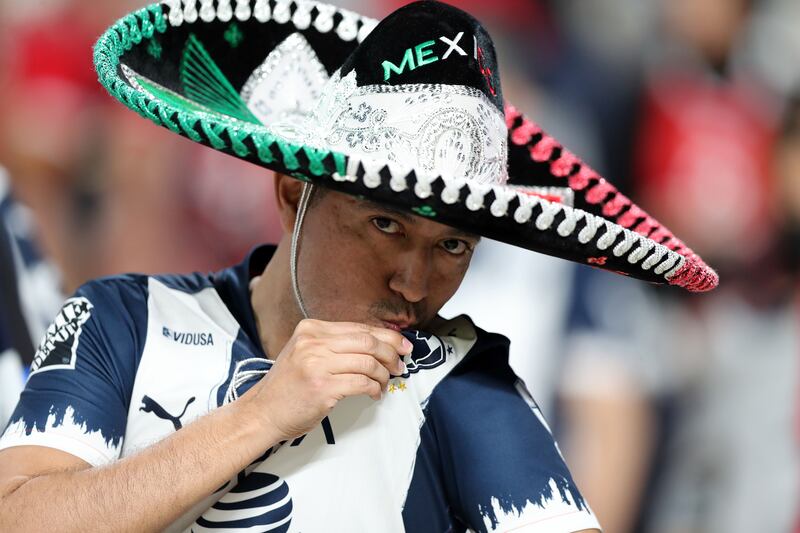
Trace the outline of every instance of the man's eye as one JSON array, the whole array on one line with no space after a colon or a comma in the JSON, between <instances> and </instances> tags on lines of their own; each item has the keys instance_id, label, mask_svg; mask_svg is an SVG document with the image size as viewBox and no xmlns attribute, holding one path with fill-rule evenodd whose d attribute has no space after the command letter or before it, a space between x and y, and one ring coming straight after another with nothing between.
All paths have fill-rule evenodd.
<instances>
[{"instance_id":1,"label":"man's eye","mask_svg":"<svg viewBox=\"0 0 800 533\"><path fill-rule=\"evenodd\" d=\"M455 255L461 255L465 253L469 250L469 245L464 241L457 239L449 239L442 241L441 246L449 253Z\"/></svg>"},{"instance_id":2,"label":"man's eye","mask_svg":"<svg viewBox=\"0 0 800 533\"><path fill-rule=\"evenodd\" d=\"M400 225L396 222L390 219L383 217L376 217L372 219L373 225L379 230L385 233L390 234L395 234L400 233Z\"/></svg>"}]
</instances>

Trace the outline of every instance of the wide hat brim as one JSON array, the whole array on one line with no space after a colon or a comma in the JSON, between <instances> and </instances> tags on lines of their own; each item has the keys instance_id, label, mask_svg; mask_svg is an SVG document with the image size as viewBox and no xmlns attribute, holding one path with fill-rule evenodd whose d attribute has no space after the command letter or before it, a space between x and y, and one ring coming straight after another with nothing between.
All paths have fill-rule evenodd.
<instances>
[{"instance_id":1,"label":"wide hat brim","mask_svg":"<svg viewBox=\"0 0 800 533\"><path fill-rule=\"evenodd\" d=\"M317 69L323 77L333 75L378 22L330 5L307 1L263 0L217 0L189 1L171 0L139 10L119 20L98 39L93 56L101 84L118 100L146 118L192 140L266 168L339 191L424 216L441 223L513 245L655 283L668 283L695 292L712 290L718 283L718 276L702 259L628 198L510 105L504 107L508 138L508 182L503 185L479 185L459 178L435 176L424 170L374 158L367 160L351 152L304 144L255 118L239 97L248 84L283 71L280 64L298 60L297 47L286 47L287 38L299 33L314 52ZM298 108L311 109L315 102L300 102Z\"/></svg>"}]
</instances>

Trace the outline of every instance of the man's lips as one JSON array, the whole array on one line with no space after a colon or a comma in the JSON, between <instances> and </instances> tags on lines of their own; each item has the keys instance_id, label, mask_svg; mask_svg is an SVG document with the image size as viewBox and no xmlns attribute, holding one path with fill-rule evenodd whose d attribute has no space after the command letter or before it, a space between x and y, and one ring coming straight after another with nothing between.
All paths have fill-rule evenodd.
<instances>
[{"instance_id":1,"label":"man's lips","mask_svg":"<svg viewBox=\"0 0 800 533\"><path fill-rule=\"evenodd\" d=\"M391 329L399 332L404 329L408 329L411 326L412 322L408 321L398 321L392 320L394 321L381 320L382 324L388 329Z\"/></svg>"}]
</instances>

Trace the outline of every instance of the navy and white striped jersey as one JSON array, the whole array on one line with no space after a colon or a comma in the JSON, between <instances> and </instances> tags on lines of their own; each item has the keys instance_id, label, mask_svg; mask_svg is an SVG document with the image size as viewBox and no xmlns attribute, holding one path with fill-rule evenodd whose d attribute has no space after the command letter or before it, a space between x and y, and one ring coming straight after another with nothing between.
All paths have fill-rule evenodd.
<instances>
[{"instance_id":1,"label":"navy and white striped jersey","mask_svg":"<svg viewBox=\"0 0 800 533\"><path fill-rule=\"evenodd\" d=\"M574 483L538 407L508 365L508 340L481 330L463 316L447 321L433 333L404 332L414 345L413 353L405 358L407 373L391 380L389 390L379 402L360 396L343 399L314 431L265 452L261 458L171 527L174 531L385 532L507 531L566 532L599 526ZM68 299L38 349L25 390L0 443L0 449L20 445L42 445L66 451L94 465L106 464L166 437L197 418L245 393L271 366L259 342L248 290L250 277L261 273L275 248L259 247L239 266L210 275L162 276L126 275L87 283Z\"/></svg>"}]
</instances>

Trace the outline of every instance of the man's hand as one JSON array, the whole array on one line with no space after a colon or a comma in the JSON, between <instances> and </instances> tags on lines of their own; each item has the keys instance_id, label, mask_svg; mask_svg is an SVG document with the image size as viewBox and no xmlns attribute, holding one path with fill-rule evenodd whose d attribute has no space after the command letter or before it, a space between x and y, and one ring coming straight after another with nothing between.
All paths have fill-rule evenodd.
<instances>
[{"instance_id":1,"label":"man's hand","mask_svg":"<svg viewBox=\"0 0 800 533\"><path fill-rule=\"evenodd\" d=\"M412 353L412 344L397 331L355 323L322 321L306 319L298 324L292 336L278 356L275 364L264 379L239 400L250 404L254 411L287 440L303 435L316 426L340 400L348 396L367 395L378 401L392 374L401 375L406 371L400 356Z\"/></svg>"}]
</instances>

